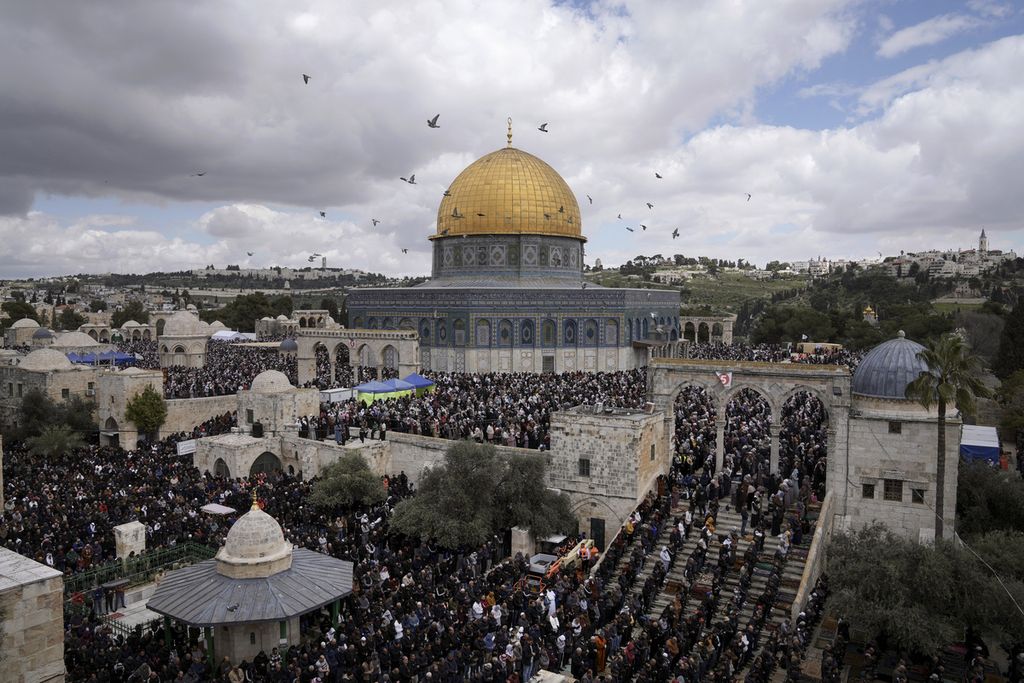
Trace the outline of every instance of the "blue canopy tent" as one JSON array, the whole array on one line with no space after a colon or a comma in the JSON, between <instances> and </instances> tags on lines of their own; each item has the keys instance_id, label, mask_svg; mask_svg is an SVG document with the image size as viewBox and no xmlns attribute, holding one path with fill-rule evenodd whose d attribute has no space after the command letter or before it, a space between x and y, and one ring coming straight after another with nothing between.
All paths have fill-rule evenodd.
<instances>
[{"instance_id":1,"label":"blue canopy tent","mask_svg":"<svg viewBox=\"0 0 1024 683\"><path fill-rule=\"evenodd\" d=\"M403 379L402 381L407 382L415 388L417 397L430 391L436 384L432 381L425 378L417 373L413 372Z\"/></svg>"},{"instance_id":2,"label":"blue canopy tent","mask_svg":"<svg viewBox=\"0 0 1024 683\"><path fill-rule=\"evenodd\" d=\"M357 401L368 403L372 403L377 400L381 400L408 394L413 389L399 389L394 386L384 382L370 381L355 387L357 393Z\"/></svg>"},{"instance_id":3,"label":"blue canopy tent","mask_svg":"<svg viewBox=\"0 0 1024 683\"><path fill-rule=\"evenodd\" d=\"M406 381L395 378L383 382L384 385L391 388L394 392L408 392L415 389L414 385Z\"/></svg>"},{"instance_id":4,"label":"blue canopy tent","mask_svg":"<svg viewBox=\"0 0 1024 683\"><path fill-rule=\"evenodd\" d=\"M963 425L962 430L959 454L965 460L969 462L984 460L995 466L999 466L1000 454L1000 446L996 428L976 425Z\"/></svg>"}]
</instances>

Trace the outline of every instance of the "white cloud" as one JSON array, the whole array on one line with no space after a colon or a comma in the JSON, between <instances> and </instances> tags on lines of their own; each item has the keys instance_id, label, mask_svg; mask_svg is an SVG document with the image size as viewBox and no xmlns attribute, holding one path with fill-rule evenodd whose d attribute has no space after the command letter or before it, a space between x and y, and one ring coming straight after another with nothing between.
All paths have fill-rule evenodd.
<instances>
[{"instance_id":1,"label":"white cloud","mask_svg":"<svg viewBox=\"0 0 1024 683\"><path fill-rule=\"evenodd\" d=\"M895 32L884 40L879 47L877 52L879 56L890 58L916 48L940 43L953 36L981 25L982 21L975 17L956 13L950 13L935 17Z\"/></svg>"}]
</instances>

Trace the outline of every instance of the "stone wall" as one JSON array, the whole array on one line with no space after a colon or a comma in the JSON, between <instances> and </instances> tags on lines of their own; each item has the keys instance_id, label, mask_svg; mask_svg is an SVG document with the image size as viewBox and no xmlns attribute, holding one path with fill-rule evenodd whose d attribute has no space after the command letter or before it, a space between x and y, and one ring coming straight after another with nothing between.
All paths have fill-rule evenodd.
<instances>
[{"instance_id":1,"label":"stone wall","mask_svg":"<svg viewBox=\"0 0 1024 683\"><path fill-rule=\"evenodd\" d=\"M320 406L319 393L318 389L294 389L287 391L269 394L248 390L239 391L237 395L238 423L241 428L249 430L254 422L261 423L265 434L273 434L294 429L299 417L319 414Z\"/></svg>"},{"instance_id":2,"label":"stone wall","mask_svg":"<svg viewBox=\"0 0 1024 683\"><path fill-rule=\"evenodd\" d=\"M0 615L2 619L2 642L0 646L0 683L61 682L65 680L63 615L63 580L60 572L31 560L0 546Z\"/></svg>"},{"instance_id":3,"label":"stone wall","mask_svg":"<svg viewBox=\"0 0 1024 683\"><path fill-rule=\"evenodd\" d=\"M837 522L844 528L855 529L880 521L897 533L913 540L930 541L935 537L937 520L935 515L937 476L936 457L937 423L936 415L909 401L866 399L857 397L850 421L848 458L844 461L831 463L828 474L829 488L838 492ZM954 530L961 422L955 418L947 418L944 499L943 507L944 537L951 538ZM886 480L899 482L901 500L886 500ZM923 502L913 502L914 489L924 492ZM865 485L874 487L872 498L866 496Z\"/></svg>"},{"instance_id":4,"label":"stone wall","mask_svg":"<svg viewBox=\"0 0 1024 683\"><path fill-rule=\"evenodd\" d=\"M183 431L190 432L196 425L200 424L213 417L236 411L237 397L233 395L211 397L184 399L174 399L166 401L168 411L167 418L159 433L159 438L163 438L173 433Z\"/></svg>"},{"instance_id":5,"label":"stone wall","mask_svg":"<svg viewBox=\"0 0 1024 683\"><path fill-rule=\"evenodd\" d=\"M653 412L618 410L595 412L594 408L585 406L555 413L552 418L548 481L550 485L568 494L582 529L595 537L595 519L604 522L604 544L608 542L626 518L655 484L658 475L667 473L670 465L670 445L663 414Z\"/></svg>"},{"instance_id":6,"label":"stone wall","mask_svg":"<svg viewBox=\"0 0 1024 683\"><path fill-rule=\"evenodd\" d=\"M72 396L78 396L91 401L96 387L98 368L87 366L75 366L69 369L46 371L35 371L23 369L18 366L2 366L0 370L0 426L10 427L15 425L18 419L22 397L32 389L38 389L58 403Z\"/></svg>"}]
</instances>

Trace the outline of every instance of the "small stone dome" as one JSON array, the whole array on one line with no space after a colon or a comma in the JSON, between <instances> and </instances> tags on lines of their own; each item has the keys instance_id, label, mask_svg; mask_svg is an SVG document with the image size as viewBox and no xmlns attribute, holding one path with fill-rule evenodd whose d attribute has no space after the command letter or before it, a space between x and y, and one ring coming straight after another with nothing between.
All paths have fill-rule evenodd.
<instances>
[{"instance_id":1,"label":"small stone dome","mask_svg":"<svg viewBox=\"0 0 1024 683\"><path fill-rule=\"evenodd\" d=\"M74 367L68 358L61 352L48 348L44 349L38 349L29 353L20 363L18 367L25 370L40 371L46 372L56 370L66 370Z\"/></svg>"},{"instance_id":2,"label":"small stone dome","mask_svg":"<svg viewBox=\"0 0 1024 683\"><path fill-rule=\"evenodd\" d=\"M905 338L904 332L900 331L898 337L878 345L869 351L857 367L853 375L851 389L854 394L868 397L901 400L906 400L906 387L922 373L928 370L927 364L916 356L924 348L921 344Z\"/></svg>"},{"instance_id":3,"label":"small stone dome","mask_svg":"<svg viewBox=\"0 0 1024 683\"><path fill-rule=\"evenodd\" d=\"M34 320L30 318L23 318L18 320L11 325L11 329L15 329L38 328L40 324Z\"/></svg>"},{"instance_id":4,"label":"small stone dome","mask_svg":"<svg viewBox=\"0 0 1024 683\"><path fill-rule=\"evenodd\" d=\"M226 325L222 322L217 320L209 324L209 329L215 331L223 330L227 329Z\"/></svg>"},{"instance_id":5,"label":"small stone dome","mask_svg":"<svg viewBox=\"0 0 1024 683\"><path fill-rule=\"evenodd\" d=\"M250 389L254 392L262 394L272 394L285 392L294 388L285 374L276 370L268 370L261 373L254 378Z\"/></svg>"},{"instance_id":6,"label":"small stone dome","mask_svg":"<svg viewBox=\"0 0 1024 683\"><path fill-rule=\"evenodd\" d=\"M52 332L48 329L44 327L41 327L35 331L32 336L33 339L50 339L54 336Z\"/></svg>"},{"instance_id":7,"label":"small stone dome","mask_svg":"<svg viewBox=\"0 0 1024 683\"><path fill-rule=\"evenodd\" d=\"M273 318L269 316L263 316L265 317L261 318L261 322L274 321L274 318Z\"/></svg>"},{"instance_id":8,"label":"small stone dome","mask_svg":"<svg viewBox=\"0 0 1024 683\"><path fill-rule=\"evenodd\" d=\"M279 351L284 352L298 352L298 347L297 342L291 338L286 338L279 344Z\"/></svg>"},{"instance_id":9,"label":"small stone dome","mask_svg":"<svg viewBox=\"0 0 1024 683\"><path fill-rule=\"evenodd\" d=\"M55 348L80 348L100 345L97 341L87 334L79 331L72 331L63 333L57 336L51 345Z\"/></svg>"},{"instance_id":10,"label":"small stone dome","mask_svg":"<svg viewBox=\"0 0 1024 683\"><path fill-rule=\"evenodd\" d=\"M288 317L282 314L281 314L276 317L277 322L278 321L282 322L286 322L290 319Z\"/></svg>"},{"instance_id":11,"label":"small stone dome","mask_svg":"<svg viewBox=\"0 0 1024 683\"><path fill-rule=\"evenodd\" d=\"M121 329L125 329L138 327L142 326L137 321L133 320L127 320L122 324Z\"/></svg>"},{"instance_id":12,"label":"small stone dome","mask_svg":"<svg viewBox=\"0 0 1024 683\"><path fill-rule=\"evenodd\" d=\"M224 545L216 555L218 573L235 578L250 578L267 577L290 568L293 548L291 544L285 540L281 526L273 517L262 511L255 502L252 509L237 520L229 530Z\"/></svg>"},{"instance_id":13,"label":"small stone dome","mask_svg":"<svg viewBox=\"0 0 1024 683\"><path fill-rule=\"evenodd\" d=\"M201 322L196 316L184 311L177 311L166 322L164 327L163 336L178 337L201 336L206 333Z\"/></svg>"}]
</instances>

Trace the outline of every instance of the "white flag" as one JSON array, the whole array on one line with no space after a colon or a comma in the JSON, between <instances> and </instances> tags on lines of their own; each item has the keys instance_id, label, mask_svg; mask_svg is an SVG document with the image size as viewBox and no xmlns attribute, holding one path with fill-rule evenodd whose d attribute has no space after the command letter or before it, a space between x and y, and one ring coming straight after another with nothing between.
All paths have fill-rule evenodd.
<instances>
[{"instance_id":1,"label":"white flag","mask_svg":"<svg viewBox=\"0 0 1024 683\"><path fill-rule=\"evenodd\" d=\"M808 337L806 334L802 334L802 340L805 341L809 338Z\"/></svg>"},{"instance_id":2,"label":"white flag","mask_svg":"<svg viewBox=\"0 0 1024 683\"><path fill-rule=\"evenodd\" d=\"M729 371L731 372L719 373L715 372L720 384L725 388L730 388L732 383L733 376L733 372Z\"/></svg>"}]
</instances>

